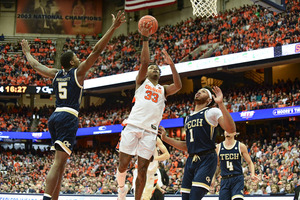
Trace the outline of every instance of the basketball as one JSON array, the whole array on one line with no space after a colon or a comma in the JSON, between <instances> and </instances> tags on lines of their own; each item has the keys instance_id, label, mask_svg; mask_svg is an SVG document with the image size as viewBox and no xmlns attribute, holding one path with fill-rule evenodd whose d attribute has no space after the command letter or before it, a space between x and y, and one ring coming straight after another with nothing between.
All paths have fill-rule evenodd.
<instances>
[{"instance_id":1,"label":"basketball","mask_svg":"<svg viewBox=\"0 0 300 200\"><path fill-rule=\"evenodd\" d=\"M150 15L145 15L147 16L144 16L139 20L138 25L138 29L140 30L143 23L145 22L146 23L144 24L149 23L149 26L153 25L152 26L152 27L150 31L150 35L154 34L157 31L158 27L158 23L155 17L154 17Z\"/></svg>"}]
</instances>

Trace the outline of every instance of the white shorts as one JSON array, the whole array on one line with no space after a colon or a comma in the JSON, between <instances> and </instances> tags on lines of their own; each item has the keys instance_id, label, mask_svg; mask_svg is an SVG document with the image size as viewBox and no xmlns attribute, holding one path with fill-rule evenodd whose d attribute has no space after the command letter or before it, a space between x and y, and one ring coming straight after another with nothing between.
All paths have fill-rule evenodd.
<instances>
[{"instance_id":1,"label":"white shorts","mask_svg":"<svg viewBox=\"0 0 300 200\"><path fill-rule=\"evenodd\" d=\"M131 125L127 125L121 133L121 139L119 149L119 151L130 155L137 155L145 159L149 160L154 154L154 153L156 146L156 139L157 135L156 134L151 132Z\"/></svg>"}]
</instances>

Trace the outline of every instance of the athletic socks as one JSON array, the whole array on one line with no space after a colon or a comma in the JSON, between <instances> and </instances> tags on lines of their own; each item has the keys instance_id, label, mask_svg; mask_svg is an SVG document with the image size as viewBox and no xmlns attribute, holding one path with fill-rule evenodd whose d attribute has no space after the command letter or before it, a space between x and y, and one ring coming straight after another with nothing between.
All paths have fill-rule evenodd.
<instances>
[{"instance_id":1,"label":"athletic socks","mask_svg":"<svg viewBox=\"0 0 300 200\"><path fill-rule=\"evenodd\" d=\"M124 185L125 185L126 171L122 173L117 169L117 179L118 185L120 189L123 189Z\"/></svg>"},{"instance_id":2,"label":"athletic socks","mask_svg":"<svg viewBox=\"0 0 300 200\"><path fill-rule=\"evenodd\" d=\"M44 193L43 200L51 200L51 195Z\"/></svg>"}]
</instances>

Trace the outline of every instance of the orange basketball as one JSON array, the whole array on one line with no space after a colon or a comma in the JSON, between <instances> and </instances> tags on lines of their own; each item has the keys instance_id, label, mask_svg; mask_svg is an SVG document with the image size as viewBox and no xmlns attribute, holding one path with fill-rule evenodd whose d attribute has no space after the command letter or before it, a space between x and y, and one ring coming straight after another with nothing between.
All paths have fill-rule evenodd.
<instances>
[{"instance_id":1,"label":"orange basketball","mask_svg":"<svg viewBox=\"0 0 300 200\"><path fill-rule=\"evenodd\" d=\"M155 17L154 19L154 17L150 15L145 15L147 16L144 16L139 20L138 25L138 29L140 30L142 24L145 22L145 24L149 22L149 26L153 25L152 26L152 27L150 31L150 35L154 34L157 31L158 27L158 23L156 19Z\"/></svg>"}]
</instances>

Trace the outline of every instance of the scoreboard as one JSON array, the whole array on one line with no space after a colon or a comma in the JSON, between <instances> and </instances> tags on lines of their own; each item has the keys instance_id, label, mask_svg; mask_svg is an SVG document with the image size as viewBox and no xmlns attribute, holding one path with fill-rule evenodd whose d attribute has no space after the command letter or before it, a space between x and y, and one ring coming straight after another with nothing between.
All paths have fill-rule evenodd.
<instances>
[{"instance_id":1,"label":"scoreboard","mask_svg":"<svg viewBox=\"0 0 300 200\"><path fill-rule=\"evenodd\" d=\"M0 94L53 94L53 87L51 86L30 86L6 85L0 85Z\"/></svg>"}]
</instances>

